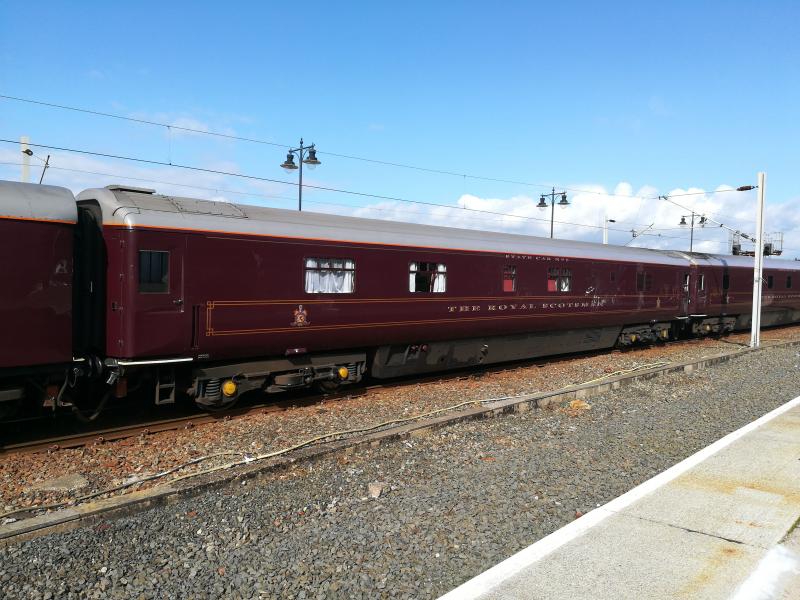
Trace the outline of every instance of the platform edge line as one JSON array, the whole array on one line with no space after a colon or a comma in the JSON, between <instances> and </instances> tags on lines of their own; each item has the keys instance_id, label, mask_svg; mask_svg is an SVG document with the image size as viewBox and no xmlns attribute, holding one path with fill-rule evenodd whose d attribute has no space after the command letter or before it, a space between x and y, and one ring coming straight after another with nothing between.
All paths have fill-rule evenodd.
<instances>
[{"instance_id":1,"label":"platform edge line","mask_svg":"<svg viewBox=\"0 0 800 600\"><path fill-rule=\"evenodd\" d=\"M800 404L800 395L700 450L685 459L614 499L555 531L443 595L437 600L466 600L480 597L534 563L587 532L591 528L680 476L744 436Z\"/></svg>"}]
</instances>

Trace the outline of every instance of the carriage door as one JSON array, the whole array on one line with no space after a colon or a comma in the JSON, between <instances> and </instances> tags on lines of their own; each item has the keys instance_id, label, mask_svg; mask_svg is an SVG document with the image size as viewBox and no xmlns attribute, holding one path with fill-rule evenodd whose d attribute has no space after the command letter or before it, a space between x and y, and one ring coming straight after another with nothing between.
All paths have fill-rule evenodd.
<instances>
[{"instance_id":1,"label":"carriage door","mask_svg":"<svg viewBox=\"0 0 800 600\"><path fill-rule=\"evenodd\" d=\"M705 272L698 271L696 275L696 294L695 292L696 301L692 310L693 314L701 314L705 315L708 307L708 286L710 282Z\"/></svg>"},{"instance_id":2,"label":"carriage door","mask_svg":"<svg viewBox=\"0 0 800 600\"><path fill-rule=\"evenodd\" d=\"M185 298L184 265L186 240L183 235L164 236L151 234L140 236L133 259L135 264L132 285L132 309L127 317L132 318L131 328L133 352L137 357L152 356L166 357L179 355L184 357L189 350L191 334L191 314L186 308Z\"/></svg>"},{"instance_id":3,"label":"carriage door","mask_svg":"<svg viewBox=\"0 0 800 600\"><path fill-rule=\"evenodd\" d=\"M687 316L693 309L691 302L691 290L690 286L691 280L691 276L689 272L684 272L682 276L681 290L682 298L682 312Z\"/></svg>"}]
</instances>

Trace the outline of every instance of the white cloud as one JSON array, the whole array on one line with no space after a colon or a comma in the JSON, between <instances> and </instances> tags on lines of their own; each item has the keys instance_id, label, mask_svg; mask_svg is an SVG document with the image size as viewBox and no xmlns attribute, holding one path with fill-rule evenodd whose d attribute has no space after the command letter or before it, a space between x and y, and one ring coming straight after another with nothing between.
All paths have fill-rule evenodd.
<instances>
[{"instance_id":1,"label":"white cloud","mask_svg":"<svg viewBox=\"0 0 800 600\"><path fill-rule=\"evenodd\" d=\"M756 192L734 192L730 186L720 186L709 192L696 188L670 190L665 193L684 208L656 198L664 193L650 186L635 188L628 182L620 182L610 191L598 184L576 183L568 186L569 207L555 209L555 237L566 239L601 242L604 215L617 222L609 224L610 243L656 248L687 250L689 245L689 229L678 226L682 216L694 211L749 234L754 233ZM53 153L44 182L70 188L76 193L84 189L118 183L155 188L160 193L288 208L296 207L297 188L286 185L168 167L147 166L63 153ZM539 194L484 198L469 194L460 195L454 206L438 206L383 200L357 206L346 196L308 189L307 210L380 219L543 236L549 236L551 207L537 209ZM800 257L800 198L781 203L770 202L768 197L765 225L766 232L784 231L785 257ZM703 252L728 253L729 232L712 222L705 227L695 226L694 250ZM0 179L19 180L21 156L17 149L0 149ZM237 163L221 162L203 166L234 173L241 172ZM35 158L31 160L31 180L38 181L43 163ZM640 234L634 240L631 229Z\"/></svg>"},{"instance_id":2,"label":"white cloud","mask_svg":"<svg viewBox=\"0 0 800 600\"><path fill-rule=\"evenodd\" d=\"M700 214L748 234L755 234L755 192L735 192L731 186L721 186L710 192L697 188L671 190L666 193L675 203L657 198L663 193L648 185L635 190L628 182L619 182L611 192L596 184L575 184L568 186L569 207L560 208L556 197L554 234L557 238L601 242L604 216L617 222L609 224L609 243L653 248L689 250L690 226L679 226L682 215L690 224L692 211L696 212L693 247L695 251L726 254L729 250L729 230L711 221L700 227ZM352 210L356 216L536 235L549 236L551 207L548 195L546 209L537 209L538 196L521 195L508 198L481 198L466 193L459 198L458 205L467 210L383 201ZM787 257L800 256L800 212L794 208L796 202L768 203L765 224L766 233L783 231ZM743 248L753 247L743 240Z\"/></svg>"}]
</instances>

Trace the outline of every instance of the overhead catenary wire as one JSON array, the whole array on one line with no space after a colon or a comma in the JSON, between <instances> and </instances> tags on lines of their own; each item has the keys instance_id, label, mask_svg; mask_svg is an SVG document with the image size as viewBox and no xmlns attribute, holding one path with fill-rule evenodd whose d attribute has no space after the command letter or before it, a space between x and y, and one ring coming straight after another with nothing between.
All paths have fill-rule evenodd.
<instances>
[{"instance_id":1,"label":"overhead catenary wire","mask_svg":"<svg viewBox=\"0 0 800 600\"><path fill-rule=\"evenodd\" d=\"M149 178L144 178L118 174L50 165L51 169L69 172L102 176L148 183L153 183L220 193L227 193L245 196L288 201L294 202L295 198L249 191L232 190L227 188L203 186ZM543 222L550 222L546 219L478 209L465 207L423 202L397 198L396 201L413 202L455 210L464 210L495 215L494 221L503 222L509 219L533 220ZM352 205L315 200L307 200L307 202L318 205L339 207L392 213L396 210L374 206ZM689 239L685 236L678 236L641 232L632 238L645 236L678 239ZM559 224L572 225L598 229L602 227L555 220ZM652 231L679 230L683 228L648 228ZM615 228L609 228L609 230L626 233L631 232L627 229ZM3 161L0 164L19 166L23 163ZM414 212L418 215L426 217L426 213ZM700 241L714 241L706 239L696 238ZM474 219L482 222L487 218ZM179 167L173 164L164 166ZM296 185L291 181L286 184ZM626 224L622 220L619 224Z\"/></svg>"},{"instance_id":2,"label":"overhead catenary wire","mask_svg":"<svg viewBox=\"0 0 800 600\"><path fill-rule=\"evenodd\" d=\"M194 184L181 183L160 179L136 177L128 175L56 166L50 165L51 169L65 172L95 175L112 178L119 180L128 180L152 184L159 184L183 188L213 192L217 194L225 193L271 200L280 200L290 202L296 202L296 198L252 191L233 190L219 186L201 186ZM354 205L309 199L305 201L310 204L335 207L395 214L398 210L371 205ZM526 219L526 215L516 215L508 213L502 213L503 216L493 217L473 217L463 216L459 218L483 223L487 220L498 222L505 222L508 218ZM0 161L0 165L21 166L21 162ZM411 213L423 217L430 217L429 213L415 211ZM444 205L439 205L449 209L460 210L463 207Z\"/></svg>"},{"instance_id":3,"label":"overhead catenary wire","mask_svg":"<svg viewBox=\"0 0 800 600\"><path fill-rule=\"evenodd\" d=\"M78 173L96 175L149 183L154 183L220 193L228 193L246 196L289 201L294 201L295 198L249 191L233 190L217 186L213 187L193 185L169 181L64 167L50 165L50 169ZM443 208L450 210L460 210L495 216L489 220L504 222L510 219L528 220L548 223L549 219L450 205L343 190L307 184L307 187L374 198L389 199L393 201L411 203ZM185 165L99 153L89 151L33 144L29 144L39 147L128 160L168 167L194 170L230 176L236 176L290 185L297 185L296 183L270 179ZM307 200L307 202L318 205L392 213L396 210L374 206L352 205L316 200ZM685 236L675 236L656 233L649 233L645 230L632 238L629 243L633 242L638 237L648 236L675 239L689 239ZM555 220L555 223L602 230L601 226ZM616 227L608 230L630 234L630 230ZM647 227L653 231L681 230L681 228L670 228L658 229ZM23 163L4 161L0 164L19 166ZM488 217L471 219L463 216L459 218L484 222ZM695 238L699 240L720 244L723 242L699 238ZM426 213L414 212L414 214L426 217ZM7 143L17 143L10 140L0 140ZM618 221L619 224L627 224L622 221Z\"/></svg>"},{"instance_id":4,"label":"overhead catenary wire","mask_svg":"<svg viewBox=\"0 0 800 600\"><path fill-rule=\"evenodd\" d=\"M214 187L182 183L160 179L145 178L119 174L64 167L51 166L50 169L76 173L102 176L122 180L128 180L146 183L153 183L217 193L233 194L248 197L254 197L272 200L281 200L289 202L295 202L296 198L249 191L234 190L218 186ZM376 206L353 205L317 200L307 200L308 203L317 205L387 213L396 213L396 209L384 208ZM483 223L488 219L493 221L504 222L509 218L526 219L525 215L516 215L503 213L503 217L470 217L462 216L461 218ZM19 166L23 163L7 161L0 161L2 165ZM689 239L685 236L673 236L657 234L661 237L679 239ZM419 212L412 213L421 217L430 217L429 213ZM461 207L442 205L448 208L461 210ZM627 230L615 229L613 231L627 232ZM682 228L672 228L672 230L679 230Z\"/></svg>"},{"instance_id":5,"label":"overhead catenary wire","mask_svg":"<svg viewBox=\"0 0 800 600\"><path fill-rule=\"evenodd\" d=\"M287 145L260 139L240 136L135 117L15 96L0 94L1 99L65 110L166 128L169 138L168 165L186 169L187 165L174 165L172 161L172 129L190 133L212 136L234 140L283 147ZM340 153L319 151L320 154L361 161L458 177L520 185L548 188L550 184L537 183L493 177L486 177L443 169L437 169ZM683 210L693 210L673 201L671 197L706 195L713 192L688 192L650 197L638 195L619 194L559 186L562 189L576 193L612 197L634 198L651 200L658 199L666 200ZM411 202L436 206L449 206L440 204L358 192L320 186L307 185L308 188L403 202ZM458 209L544 222L548 220L534 217L526 217L463 207L453 207ZM739 234L746 239L751 239L751 236L728 226L709 216L709 220L730 231ZM597 229L602 227L563 221L555 221L561 224ZM290 185L293 183L260 177L261 180ZM131 159L97 153L94 155L127 160ZM725 190L715 190L713 193L719 193L739 191L735 189ZM159 161L148 161L152 164L164 164ZM625 231L617 228L610 228L611 231ZM227 175L237 176L228 172Z\"/></svg>"},{"instance_id":6,"label":"overhead catenary wire","mask_svg":"<svg viewBox=\"0 0 800 600\"><path fill-rule=\"evenodd\" d=\"M182 164L101 152L44 144L29 143L34 147L99 157L181 169L258 181L282 184L292 186L298 186L297 182L286 181L247 174ZM550 223L550 219L512 214L438 203L370 193L311 184L304 184L304 188L320 190L349 195L416 204L449 209L468 211L478 213ZM603 229L603 226L578 223L566 221L554 220L555 223L593 229ZM0 138L0 143L15 144L19 141ZM625 228L608 228L613 231L628 232Z\"/></svg>"},{"instance_id":7,"label":"overhead catenary wire","mask_svg":"<svg viewBox=\"0 0 800 600\"><path fill-rule=\"evenodd\" d=\"M50 165L50 169L74 173L94 175L122 180L129 180L143 183L158 184L191 189L220 193L228 193L232 194L270 199L284 200L292 202L296 202L296 197L292 197L268 194L258 192L250 191L233 190L228 188L196 185L165 180L161 179L138 177L120 174L65 167L61 167ZM23 163L8 161L0 161L1 165L19 166Z\"/></svg>"},{"instance_id":8,"label":"overhead catenary wire","mask_svg":"<svg viewBox=\"0 0 800 600\"><path fill-rule=\"evenodd\" d=\"M131 122L161 127L196 134L200 134L240 141L275 146L283 148L287 147L287 145L254 138L245 137L188 127L141 118L133 117L106 112L54 103L8 95L0 94L0 99L8 100L54 108Z\"/></svg>"},{"instance_id":9,"label":"overhead catenary wire","mask_svg":"<svg viewBox=\"0 0 800 600\"><path fill-rule=\"evenodd\" d=\"M212 187L148 178L136 177L111 173L64 167L51 166L50 169L76 173L102 176L122 180L128 180L152 184L153 183L177 187L217 193L233 194L248 197L255 197L270 200L280 200L290 202L296 202L296 198L249 191L234 190L218 186ZM316 200L305 200L309 204L370 211L368 212L396 213L397 209L384 208L372 205L355 205ZM508 214L507 217L473 217L463 216L459 218L484 223L487 219L498 222L503 222L510 218L525 218L525 216ZM21 166L22 162L0 161L0 165ZM421 217L430 217L429 213L416 211L412 213ZM446 208L459 209L462 207L449 206Z\"/></svg>"},{"instance_id":10,"label":"overhead catenary wire","mask_svg":"<svg viewBox=\"0 0 800 600\"><path fill-rule=\"evenodd\" d=\"M102 176L122 180L128 180L153 184L153 183L177 187L217 193L233 194L248 197L254 197L272 200L280 200L290 202L295 202L297 198L249 191L233 190L228 188L220 187L202 186L158 179L137 177L112 173L65 167L51 166L50 169L76 173ZM326 201L314 200L307 200L308 203L317 205L389 213L397 213L395 209L366 205L351 205ZM498 222L504 222L509 218L525 219L525 215L516 215L503 213L503 217L460 217L478 222L483 222L487 219ZM637 237L645 235L676 239L688 239L688 237L641 233ZM0 165L21 166L21 162L0 161ZM655 228L650 231L682 230L682 228L671 228L659 229ZM705 241L721 244L721 241L696 238L700 241ZM412 213L424 217L430 217L429 213L416 212ZM461 207L442 205L448 208L461 210ZM628 232L618 228L613 231Z\"/></svg>"},{"instance_id":11,"label":"overhead catenary wire","mask_svg":"<svg viewBox=\"0 0 800 600\"><path fill-rule=\"evenodd\" d=\"M708 221L715 223L721 228L723 228L733 233L740 235L744 238L751 241L755 242L755 236L742 233L742 232L720 222L710 217L706 217ZM670 198L685 195L692 195L688 193L684 194L663 195L657 198L667 201L683 210L698 214L692 209L682 205ZM704 215L704 213L700 213L700 217ZM732 191L740 191L738 190L729 190Z\"/></svg>"},{"instance_id":12,"label":"overhead catenary wire","mask_svg":"<svg viewBox=\"0 0 800 600\"><path fill-rule=\"evenodd\" d=\"M287 148L291 145L260 139L189 127L147 119L123 115L16 96L0 94L0 99L25 103L137 123L166 128L168 132L176 130L199 135L205 135L232 140ZM462 178L548 189L555 184L549 183L531 182L470 174L453 170L437 169L404 163L357 156L348 154L317 150L317 154L407 169ZM619 194L555 185L561 189L575 193L596 195L608 197L635 198L646 200L654 200L660 196L646 196ZM688 192L672 195L681 196L706 195L710 192ZM733 192L738 190L717 190L713 193ZM171 147L169 152L171 161Z\"/></svg>"}]
</instances>

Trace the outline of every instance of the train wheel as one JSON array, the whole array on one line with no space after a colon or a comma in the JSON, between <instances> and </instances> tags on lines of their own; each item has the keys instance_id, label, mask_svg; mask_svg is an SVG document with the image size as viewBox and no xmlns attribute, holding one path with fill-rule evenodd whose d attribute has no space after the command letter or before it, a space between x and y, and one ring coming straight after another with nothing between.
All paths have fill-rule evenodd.
<instances>
[{"instance_id":1,"label":"train wheel","mask_svg":"<svg viewBox=\"0 0 800 600\"><path fill-rule=\"evenodd\" d=\"M331 394L337 392L341 387L341 382L337 380L322 380L317 382L313 385L320 393L327 394Z\"/></svg>"},{"instance_id":2,"label":"train wheel","mask_svg":"<svg viewBox=\"0 0 800 600\"><path fill-rule=\"evenodd\" d=\"M226 398L224 397L217 402L205 404L197 401L195 403L197 407L204 411L212 413L223 412L232 408L237 404L240 396L238 396L231 398Z\"/></svg>"}]
</instances>

